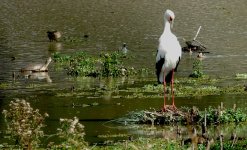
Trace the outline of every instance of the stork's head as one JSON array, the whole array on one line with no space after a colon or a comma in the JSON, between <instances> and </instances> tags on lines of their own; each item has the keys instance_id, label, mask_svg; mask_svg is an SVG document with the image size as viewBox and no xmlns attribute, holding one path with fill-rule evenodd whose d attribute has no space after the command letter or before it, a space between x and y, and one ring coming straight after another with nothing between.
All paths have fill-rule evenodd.
<instances>
[{"instance_id":1,"label":"stork's head","mask_svg":"<svg viewBox=\"0 0 247 150\"><path fill-rule=\"evenodd\" d=\"M175 14L172 12L174 11L172 11L168 9L167 9L164 16L166 21L167 21L171 24L171 28L172 27L174 19L175 19Z\"/></svg>"}]
</instances>

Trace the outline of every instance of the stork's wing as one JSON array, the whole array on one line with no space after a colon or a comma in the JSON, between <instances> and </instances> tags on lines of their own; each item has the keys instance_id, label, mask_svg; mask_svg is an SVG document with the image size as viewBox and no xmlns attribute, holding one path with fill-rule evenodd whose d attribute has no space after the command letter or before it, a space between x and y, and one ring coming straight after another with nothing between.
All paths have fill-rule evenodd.
<instances>
[{"instance_id":1,"label":"stork's wing","mask_svg":"<svg viewBox=\"0 0 247 150\"><path fill-rule=\"evenodd\" d=\"M180 62L181 57L180 56L177 62L176 66L174 70L176 72L179 64Z\"/></svg>"},{"instance_id":2,"label":"stork's wing","mask_svg":"<svg viewBox=\"0 0 247 150\"><path fill-rule=\"evenodd\" d=\"M159 79L159 75L160 75L163 64L164 64L165 60L164 58L160 58L156 63L156 75L159 83L160 83Z\"/></svg>"}]
</instances>

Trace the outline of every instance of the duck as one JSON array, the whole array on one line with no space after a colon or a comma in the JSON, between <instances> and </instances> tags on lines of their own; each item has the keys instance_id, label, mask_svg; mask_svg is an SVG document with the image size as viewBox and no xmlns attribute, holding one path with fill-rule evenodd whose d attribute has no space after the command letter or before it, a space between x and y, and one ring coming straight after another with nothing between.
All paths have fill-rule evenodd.
<instances>
[{"instance_id":1,"label":"duck","mask_svg":"<svg viewBox=\"0 0 247 150\"><path fill-rule=\"evenodd\" d=\"M27 72L25 71L34 72L47 72L48 71L48 67L51 61L52 61L51 57L49 57L44 64L30 64L25 67L21 69L21 72Z\"/></svg>"},{"instance_id":2,"label":"duck","mask_svg":"<svg viewBox=\"0 0 247 150\"><path fill-rule=\"evenodd\" d=\"M54 41L58 42L56 41L62 36L61 32L57 31L57 30L53 31L47 31L47 35L50 41L50 42Z\"/></svg>"}]
</instances>

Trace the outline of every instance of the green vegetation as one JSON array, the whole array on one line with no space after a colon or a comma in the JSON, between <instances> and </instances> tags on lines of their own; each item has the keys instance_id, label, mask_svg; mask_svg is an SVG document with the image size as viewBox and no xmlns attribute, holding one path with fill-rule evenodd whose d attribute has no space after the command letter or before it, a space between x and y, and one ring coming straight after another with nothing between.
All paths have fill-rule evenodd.
<instances>
[{"instance_id":1,"label":"green vegetation","mask_svg":"<svg viewBox=\"0 0 247 150\"><path fill-rule=\"evenodd\" d=\"M134 67L127 67L123 66L123 61L126 57L123 53L117 52L101 54L100 55L99 57L93 57L83 52L80 52L73 55L68 55L56 53L53 56L56 63L59 63L64 66L67 70L68 75L75 76L81 76L100 77L98 76L105 77L112 77L127 76L136 73L133 68Z\"/></svg>"},{"instance_id":2,"label":"green vegetation","mask_svg":"<svg viewBox=\"0 0 247 150\"><path fill-rule=\"evenodd\" d=\"M60 119L61 128L57 128L58 132L57 134L63 141L62 143L58 145L54 145L50 144L49 147L51 147L53 149L87 149L88 145L88 143L84 141L84 136L85 134L83 125L79 123L79 119L76 117L73 118L75 119Z\"/></svg>"},{"instance_id":3,"label":"green vegetation","mask_svg":"<svg viewBox=\"0 0 247 150\"><path fill-rule=\"evenodd\" d=\"M44 133L42 129L45 125L44 126L45 117L48 117L48 113L43 116L40 114L38 109L34 110L29 103L24 100L16 100L10 102L9 106L9 110L3 110L3 114L7 125L7 131L10 135L12 140L14 140L17 144L11 147L19 147L30 150L33 149L38 149L40 145L40 138L44 137ZM79 119L75 116L74 119L60 119L61 127L57 129L58 131L57 136L63 140L62 144L56 145L52 142L46 147L53 149L87 149L88 145L84 140L84 136L85 134L83 125L79 123ZM10 147L12 146L7 146Z\"/></svg>"},{"instance_id":4,"label":"green vegetation","mask_svg":"<svg viewBox=\"0 0 247 150\"><path fill-rule=\"evenodd\" d=\"M48 115L46 114L43 116L40 114L38 109L34 110L30 105L29 103L24 100L20 100L18 99L15 101L11 101L9 105L10 109L7 111L8 110L3 110L3 114L5 118L7 125L7 130L10 134L12 139L19 145L23 148L30 149L37 147L40 142L40 138L44 136L42 129L45 125L44 124L44 120Z\"/></svg>"},{"instance_id":5,"label":"green vegetation","mask_svg":"<svg viewBox=\"0 0 247 150\"><path fill-rule=\"evenodd\" d=\"M207 123L210 124L217 124L233 122L237 123L239 122L243 122L247 120L247 115L241 109L229 108L230 109L220 108L220 107L216 109L211 107L210 107L206 110L207 114L206 112ZM203 118L204 112L200 112L199 116L200 116L201 119L199 120L203 120Z\"/></svg>"},{"instance_id":6,"label":"green vegetation","mask_svg":"<svg viewBox=\"0 0 247 150\"><path fill-rule=\"evenodd\" d=\"M94 147L94 149L93 150L103 149L108 150L116 150L116 149L120 150L124 150L128 149L133 150L146 150L150 149L155 150L178 150L187 149L186 146L182 147L179 141L171 140L167 140L159 138L154 139L150 138L139 138L137 139L132 141L118 142L111 145L106 146L102 146Z\"/></svg>"},{"instance_id":7,"label":"green vegetation","mask_svg":"<svg viewBox=\"0 0 247 150\"><path fill-rule=\"evenodd\" d=\"M247 73L237 73L236 76L237 79L247 79Z\"/></svg>"},{"instance_id":8,"label":"green vegetation","mask_svg":"<svg viewBox=\"0 0 247 150\"><path fill-rule=\"evenodd\" d=\"M92 149L95 150L101 149L110 150L117 150L115 149L122 150L130 149L137 150L146 150L150 149L155 150L184 150L193 149L205 150L208 148L211 150L217 150L221 149L221 145L220 141L219 140L215 140L209 141L209 144L205 144L191 143L183 145L180 140L170 140L162 138L154 138L156 139L150 138L139 138L137 139L132 141L118 142L111 145L105 146L97 146ZM240 140L235 143L231 140L223 143L222 142L223 147L222 148L225 150L242 150L247 148L247 140Z\"/></svg>"},{"instance_id":9,"label":"green vegetation","mask_svg":"<svg viewBox=\"0 0 247 150\"><path fill-rule=\"evenodd\" d=\"M68 55L64 55L57 53L55 53L53 57L54 57L55 62L58 62L65 66L66 66L67 74L73 76L98 76L99 73L96 65L95 64L97 63L97 59L95 59L89 56L85 53L84 52L80 52L70 56Z\"/></svg>"},{"instance_id":10,"label":"green vegetation","mask_svg":"<svg viewBox=\"0 0 247 150\"><path fill-rule=\"evenodd\" d=\"M117 52L111 54L107 54L109 53L103 55L102 58L102 76L107 77L111 76L115 77L123 75L125 75L125 73L127 70L123 67L122 62L121 60L120 62L120 57L121 57L120 53L115 53Z\"/></svg>"},{"instance_id":11,"label":"green vegetation","mask_svg":"<svg viewBox=\"0 0 247 150\"><path fill-rule=\"evenodd\" d=\"M76 116L72 119L60 119L61 126L56 130L58 131L56 135L60 139L60 143L50 142L47 146L43 145L40 140L44 135L42 128L45 126L44 121L48 114L40 115L39 110L33 110L29 103L24 100L17 99L16 101L11 101L9 105L9 110L4 110L3 112L8 128L8 132L11 136L13 140L16 140L16 144L12 145L0 144L0 148L4 149L8 148L12 149L16 148L29 149L39 149L43 148L54 149L90 149L94 150L103 149L152 149L165 149L169 150L172 149L176 150L196 148L201 149L218 149L222 148L227 149L245 149L247 144L246 140L236 136L230 140L224 140L224 142L214 135L212 137L194 133L186 138L180 138L179 128L177 127L176 135L171 134L175 131L168 131L167 135L171 138L138 138L133 140L128 134L104 135L99 135L98 138L110 138L121 137L127 139L121 142L110 142L110 141L103 146L89 146L87 142L84 139L85 134L83 125L79 123L79 119ZM240 109L227 109L222 107L216 109L210 108L207 109L207 118L208 124L246 121L246 115ZM197 121L201 122L203 119L204 113L200 113L194 106L192 109L182 109L186 112L185 116L190 117L185 120ZM132 113L140 124L140 117L144 119L154 117L156 112L151 113L143 110L142 113ZM125 126L128 121L125 117ZM146 114L144 118L142 114ZM182 113L177 111L177 114ZM132 124L134 119L132 117ZM170 115L169 111L167 113Z\"/></svg>"},{"instance_id":12,"label":"green vegetation","mask_svg":"<svg viewBox=\"0 0 247 150\"><path fill-rule=\"evenodd\" d=\"M190 108L192 109L186 108L181 108L177 110L169 109L169 107L168 107L166 112L157 111L155 110L151 111L145 110L146 111L132 112L129 113L125 116L112 121L124 124L150 124L154 125L155 124L179 124L177 123L184 124L203 124L205 119L205 112L206 114L206 123L209 124L220 124L233 122L235 123L244 122L247 120L247 116L241 109L231 108L227 109L222 107L216 108L209 107L208 109L204 111L199 111L196 107Z\"/></svg>"},{"instance_id":13,"label":"green vegetation","mask_svg":"<svg viewBox=\"0 0 247 150\"><path fill-rule=\"evenodd\" d=\"M195 78L199 78L203 77L204 74L202 70L203 70L202 61L201 61L197 59L195 59L195 61L193 63L193 68L192 66L193 70L193 71L190 75L190 77Z\"/></svg>"}]
</instances>

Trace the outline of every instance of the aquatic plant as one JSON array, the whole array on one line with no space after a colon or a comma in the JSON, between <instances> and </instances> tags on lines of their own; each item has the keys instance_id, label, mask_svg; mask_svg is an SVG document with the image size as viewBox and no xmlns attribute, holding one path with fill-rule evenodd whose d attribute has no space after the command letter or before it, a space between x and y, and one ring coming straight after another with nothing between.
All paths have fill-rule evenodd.
<instances>
[{"instance_id":1,"label":"aquatic plant","mask_svg":"<svg viewBox=\"0 0 247 150\"><path fill-rule=\"evenodd\" d=\"M193 72L188 76L194 78L198 78L203 77L204 74L203 71L202 61L201 61L197 59L193 62L192 70L193 68Z\"/></svg>"},{"instance_id":2,"label":"aquatic plant","mask_svg":"<svg viewBox=\"0 0 247 150\"><path fill-rule=\"evenodd\" d=\"M61 118L60 121L61 126L62 127L58 128L58 132L57 134L63 141L61 144L57 145L51 145L52 149L88 149L88 144L84 139L85 132L84 131L84 127L80 122L79 124L79 119L76 117L72 118L74 119L65 119Z\"/></svg>"},{"instance_id":3,"label":"aquatic plant","mask_svg":"<svg viewBox=\"0 0 247 150\"><path fill-rule=\"evenodd\" d=\"M57 53L53 54L54 60L56 62L58 62L65 66L68 75L75 76L97 76L99 75L97 65L98 60L90 56L83 52L79 52L72 55L69 55Z\"/></svg>"},{"instance_id":4,"label":"aquatic plant","mask_svg":"<svg viewBox=\"0 0 247 150\"><path fill-rule=\"evenodd\" d=\"M158 150L162 149L163 150L183 150L187 149L187 146L182 146L180 141L173 140L169 140L162 138L140 138L130 141L127 140L123 142L117 142L109 144L106 146L98 146L94 147L94 150L106 149L109 150L115 150L117 149L122 150L130 149L137 150L148 150L146 149Z\"/></svg>"},{"instance_id":5,"label":"aquatic plant","mask_svg":"<svg viewBox=\"0 0 247 150\"><path fill-rule=\"evenodd\" d=\"M247 73L237 73L236 76L237 79L247 79Z\"/></svg>"},{"instance_id":6,"label":"aquatic plant","mask_svg":"<svg viewBox=\"0 0 247 150\"><path fill-rule=\"evenodd\" d=\"M143 111L131 112L127 114L123 117L113 120L115 122L123 124L174 124L178 123L183 124L201 124L204 122L205 116L205 111L199 111L198 108L194 107L190 108L184 108L184 107L177 110L169 109L171 108L167 107L167 111L163 112L159 110L153 110L151 111L147 110ZM207 124L220 124L233 122L236 123L243 122L247 120L247 115L241 109L225 108L215 108L209 107L206 111L206 116Z\"/></svg>"},{"instance_id":7,"label":"aquatic plant","mask_svg":"<svg viewBox=\"0 0 247 150\"><path fill-rule=\"evenodd\" d=\"M218 150L222 148L222 149L227 150L243 150L247 149L247 140L236 140L236 142L235 142L231 140L229 141L223 141L225 142L221 144L221 143L217 141L210 149L213 150Z\"/></svg>"},{"instance_id":8,"label":"aquatic plant","mask_svg":"<svg viewBox=\"0 0 247 150\"><path fill-rule=\"evenodd\" d=\"M11 101L9 105L9 110L3 110L4 117L7 124L7 130L10 134L13 140L15 140L17 144L26 149L31 149L37 147L40 142L40 138L44 136L44 134L42 130L41 130L45 125L44 126L44 121L45 117L48 117L48 114L44 114L43 116L40 114L38 109L34 110L30 105L29 103L24 100L16 99L15 101Z\"/></svg>"},{"instance_id":9,"label":"aquatic plant","mask_svg":"<svg viewBox=\"0 0 247 150\"><path fill-rule=\"evenodd\" d=\"M60 53L53 53L53 60L56 62L60 62L60 63L64 62L68 62L70 60L71 56L67 55L64 55Z\"/></svg>"},{"instance_id":10,"label":"aquatic plant","mask_svg":"<svg viewBox=\"0 0 247 150\"><path fill-rule=\"evenodd\" d=\"M125 75L127 70L123 67L122 62L120 58L122 57L122 53L116 52L114 52L110 54L108 53L101 55L102 57L102 65L101 70L102 68L101 74L103 77L107 77L111 76L115 77L123 75Z\"/></svg>"},{"instance_id":11,"label":"aquatic plant","mask_svg":"<svg viewBox=\"0 0 247 150\"><path fill-rule=\"evenodd\" d=\"M123 62L124 54L117 52L101 54L100 55L99 57L94 57L90 56L83 52L79 52L77 53L72 55L68 55L56 53L53 55L55 62L57 62L62 64L66 66L66 68L68 75L75 76L84 76L99 77L97 76L106 77L114 77L125 76L136 73L132 66L128 68L123 66Z\"/></svg>"}]
</instances>

